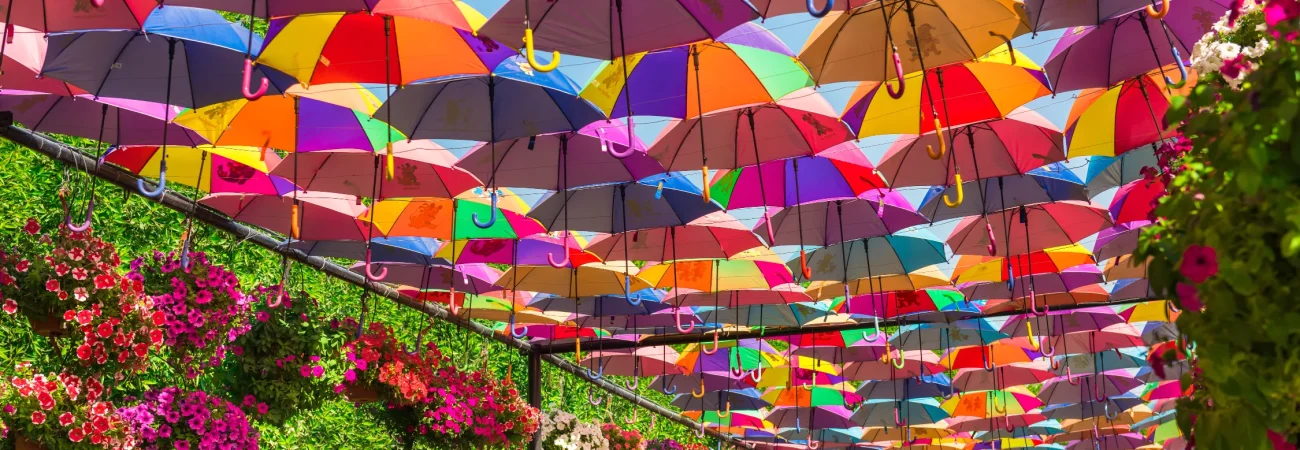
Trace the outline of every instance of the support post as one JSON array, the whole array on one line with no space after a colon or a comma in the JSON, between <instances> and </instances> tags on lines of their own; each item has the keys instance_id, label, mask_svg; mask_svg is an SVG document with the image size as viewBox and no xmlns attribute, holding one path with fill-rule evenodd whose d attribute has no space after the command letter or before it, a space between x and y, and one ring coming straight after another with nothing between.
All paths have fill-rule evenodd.
<instances>
[{"instance_id":1,"label":"support post","mask_svg":"<svg viewBox=\"0 0 1300 450\"><path fill-rule=\"evenodd\" d=\"M536 351L528 353L528 401L531 406L541 411L542 407L543 397L541 392L543 375L541 363L541 355ZM529 447L537 450L541 450L541 432L540 427L534 434L532 438L532 443Z\"/></svg>"}]
</instances>

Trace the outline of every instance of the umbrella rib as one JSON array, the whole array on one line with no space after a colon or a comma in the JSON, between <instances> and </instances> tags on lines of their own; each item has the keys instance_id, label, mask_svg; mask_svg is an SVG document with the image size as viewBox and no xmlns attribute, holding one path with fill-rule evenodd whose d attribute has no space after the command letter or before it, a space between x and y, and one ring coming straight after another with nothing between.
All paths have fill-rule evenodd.
<instances>
[{"instance_id":1,"label":"umbrella rib","mask_svg":"<svg viewBox=\"0 0 1300 450\"><path fill-rule=\"evenodd\" d=\"M96 88L95 97L99 98L103 88L107 81L113 66L117 64L120 57L125 50L135 39L139 34L134 32L119 49L117 53L112 60L113 64L109 64L102 77L99 81L99 84ZM77 35L67 46L63 47L63 51L65 51L73 46L78 41L89 34L88 32ZM62 50L59 55L62 56Z\"/></svg>"},{"instance_id":2,"label":"umbrella rib","mask_svg":"<svg viewBox=\"0 0 1300 450\"><path fill-rule=\"evenodd\" d=\"M431 109L443 92L450 88L450 84L461 80L453 80L441 85L437 93L429 101L426 105L423 113L419 117L408 135L408 139L415 135L423 121L428 115ZM385 105L390 109L393 107L392 102L392 96L385 100ZM393 124L385 122L389 127L393 127ZM491 106L489 108L489 114L493 113ZM372 114L371 117L379 119ZM489 137L488 141L493 140ZM377 114L378 110L374 112Z\"/></svg>"}]
</instances>

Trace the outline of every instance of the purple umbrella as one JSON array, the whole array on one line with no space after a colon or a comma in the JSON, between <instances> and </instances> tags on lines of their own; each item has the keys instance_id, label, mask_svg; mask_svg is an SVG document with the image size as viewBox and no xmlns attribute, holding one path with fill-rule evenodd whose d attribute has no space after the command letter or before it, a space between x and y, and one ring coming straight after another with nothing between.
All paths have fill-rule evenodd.
<instances>
[{"instance_id":1,"label":"purple umbrella","mask_svg":"<svg viewBox=\"0 0 1300 450\"><path fill-rule=\"evenodd\" d=\"M889 235L906 228L927 223L926 219L915 211L911 204L897 191L880 191L872 190L850 200L838 200L804 204L794 208L786 208L771 216L770 223L772 234L767 233L769 222L760 219L753 230L761 237L775 240L769 246L788 245L805 245L828 246L860 239Z\"/></svg>"},{"instance_id":2,"label":"purple umbrella","mask_svg":"<svg viewBox=\"0 0 1300 450\"><path fill-rule=\"evenodd\" d=\"M499 186L555 190L563 190L559 169L564 168L569 188L603 184L633 182L650 176L664 173L663 166L645 153L646 146L633 136L630 140L625 126L603 122L596 122L576 132L543 135L498 142L493 150L492 145L482 144L466 153L456 165L474 174L483 180L488 180L495 168ZM630 148L635 151L625 158L616 158L611 152L624 152Z\"/></svg>"},{"instance_id":3,"label":"purple umbrella","mask_svg":"<svg viewBox=\"0 0 1300 450\"><path fill-rule=\"evenodd\" d=\"M784 407L776 408L769 413L766 419L772 423L775 428L815 429L846 428L857 426L849 417L853 414L843 406L821 406L817 407Z\"/></svg>"},{"instance_id":4,"label":"purple umbrella","mask_svg":"<svg viewBox=\"0 0 1300 450\"><path fill-rule=\"evenodd\" d=\"M421 289L448 290L476 294L502 290L502 288L493 284L500 276L500 272L485 265L475 264L460 264L454 269L448 266L432 266L413 264L393 264L376 262L375 265L381 265L388 269L388 276L384 278L385 282L414 287ZM358 262L349 269L354 272L364 274L366 267L365 262Z\"/></svg>"},{"instance_id":5,"label":"purple umbrella","mask_svg":"<svg viewBox=\"0 0 1300 450\"><path fill-rule=\"evenodd\" d=\"M1033 0L1024 1L1024 7L1029 16L1029 22L1034 33L1048 30L1081 26L1095 26L1105 21L1152 5L1151 0L1095 0L1073 1Z\"/></svg>"},{"instance_id":6,"label":"purple umbrella","mask_svg":"<svg viewBox=\"0 0 1300 450\"><path fill-rule=\"evenodd\" d=\"M1110 301L1157 298L1157 295L1151 287L1148 280L1140 278L1120 279L1110 288Z\"/></svg>"},{"instance_id":7,"label":"purple umbrella","mask_svg":"<svg viewBox=\"0 0 1300 450\"><path fill-rule=\"evenodd\" d=\"M158 103L112 98L100 98L96 100L91 95L80 95L71 97L49 94L25 93L7 93L0 96L0 110L13 111L15 120L33 131L62 134L98 140L115 145L157 145L162 143L160 131L164 124L165 106ZM193 131L173 123L166 126L169 130L167 143L172 145L195 146L208 143L205 139Z\"/></svg>"},{"instance_id":8,"label":"purple umbrella","mask_svg":"<svg viewBox=\"0 0 1300 450\"><path fill-rule=\"evenodd\" d=\"M795 158L764 163L757 166L749 166L731 171L712 184L710 191L711 197L728 209L736 209L761 206L784 207L827 200L854 198L870 190L886 188L886 184L874 171L874 167L853 143L843 143L816 156Z\"/></svg>"},{"instance_id":9,"label":"purple umbrella","mask_svg":"<svg viewBox=\"0 0 1300 450\"><path fill-rule=\"evenodd\" d=\"M1176 62L1182 67L1182 55L1189 55L1193 44L1212 29L1212 24L1228 10L1229 0L1183 0L1175 7L1168 8L1168 15L1159 20L1149 17L1145 11L1139 11L1108 20L1094 27L1079 27L1069 30L1058 42L1044 67L1055 93L1092 88L1105 88ZM1177 89L1185 79L1185 74L1180 76L1177 83L1169 81ZM1179 76L1171 73L1166 78Z\"/></svg>"},{"instance_id":10,"label":"purple umbrella","mask_svg":"<svg viewBox=\"0 0 1300 450\"><path fill-rule=\"evenodd\" d=\"M1051 320L1050 326L1041 325L1041 320L1034 318L1040 316L1028 315L1014 316L1006 321L999 330L1012 336L1026 336L1028 331L1024 322L1032 321L1034 328L1043 335L1047 335L1049 328L1055 336L1066 333L1091 332L1102 329L1116 324L1125 323L1125 319L1109 307L1102 306L1098 307L1082 308L1067 311L1053 311L1046 313L1047 320ZM1085 352L1087 348L1073 348L1074 353ZM1059 356L1069 352L1062 352L1057 349Z\"/></svg>"},{"instance_id":11,"label":"purple umbrella","mask_svg":"<svg viewBox=\"0 0 1300 450\"><path fill-rule=\"evenodd\" d=\"M1094 256L1098 261L1133 253L1136 249L1142 229L1153 222L1143 220L1118 224L1112 227L1102 230L1098 235L1093 246Z\"/></svg>"},{"instance_id":12,"label":"purple umbrella","mask_svg":"<svg viewBox=\"0 0 1300 450\"><path fill-rule=\"evenodd\" d=\"M697 193L682 189L693 189L689 182L679 178L668 178L663 189L652 185L636 183L611 185L558 192L536 206L527 215L537 220L548 230L569 230L605 233L617 233L654 228L680 226L721 209L715 203L703 203Z\"/></svg>"},{"instance_id":13,"label":"purple umbrella","mask_svg":"<svg viewBox=\"0 0 1300 450\"><path fill-rule=\"evenodd\" d=\"M1088 285L1103 282L1104 278L1101 271L1096 265L1086 264L1056 272L1036 274L1019 278L1033 287L1035 294L1067 293L1077 288ZM972 300L999 300L1025 297L1032 292L1008 286L1005 282L975 282L962 284L958 287L966 298Z\"/></svg>"},{"instance_id":14,"label":"purple umbrella","mask_svg":"<svg viewBox=\"0 0 1300 450\"><path fill-rule=\"evenodd\" d=\"M1038 396L1045 404L1051 405L1070 404L1077 403L1087 398L1100 402L1108 398L1121 396L1143 385L1144 384L1127 373L1121 372L1109 372L1101 374L1076 375L1072 379L1056 378L1045 382Z\"/></svg>"},{"instance_id":15,"label":"purple umbrella","mask_svg":"<svg viewBox=\"0 0 1300 450\"><path fill-rule=\"evenodd\" d=\"M653 347L600 351L593 351L587 354L579 365L588 368L591 372L612 375L635 377L668 375L681 373L681 369L675 363L679 356L677 352L671 348Z\"/></svg>"},{"instance_id":16,"label":"purple umbrella","mask_svg":"<svg viewBox=\"0 0 1300 450\"><path fill-rule=\"evenodd\" d=\"M647 315L668 308L668 306L654 301L644 302L634 305L630 303L622 295L610 295L582 297L577 300L562 296L545 294L536 296L527 306L550 312L566 312L589 316L636 315ZM644 290L633 294L645 297L651 290Z\"/></svg>"}]
</instances>

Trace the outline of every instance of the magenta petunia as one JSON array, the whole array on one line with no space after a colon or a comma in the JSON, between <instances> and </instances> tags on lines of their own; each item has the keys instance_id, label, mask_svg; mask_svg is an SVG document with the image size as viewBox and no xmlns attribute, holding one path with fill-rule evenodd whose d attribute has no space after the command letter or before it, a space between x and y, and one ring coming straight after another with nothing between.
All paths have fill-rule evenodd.
<instances>
[{"instance_id":1,"label":"magenta petunia","mask_svg":"<svg viewBox=\"0 0 1300 450\"><path fill-rule=\"evenodd\" d=\"M1182 275L1195 283L1202 283L1209 278L1215 275L1219 270L1216 250L1209 246L1192 245L1187 248L1184 254L1179 270Z\"/></svg>"},{"instance_id":2,"label":"magenta petunia","mask_svg":"<svg viewBox=\"0 0 1300 450\"><path fill-rule=\"evenodd\" d=\"M1195 286L1185 283L1179 283L1175 289L1180 302L1184 309L1189 311L1200 312L1204 307L1203 303L1199 300L1199 296Z\"/></svg>"}]
</instances>

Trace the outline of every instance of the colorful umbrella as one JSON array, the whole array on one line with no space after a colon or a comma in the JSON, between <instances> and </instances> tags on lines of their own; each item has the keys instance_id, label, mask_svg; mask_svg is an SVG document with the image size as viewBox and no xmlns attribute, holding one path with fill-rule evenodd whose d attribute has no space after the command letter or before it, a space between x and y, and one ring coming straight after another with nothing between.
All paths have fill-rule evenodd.
<instances>
[{"instance_id":1,"label":"colorful umbrella","mask_svg":"<svg viewBox=\"0 0 1300 450\"><path fill-rule=\"evenodd\" d=\"M1031 28L1036 32L1064 28L1082 26L1096 26L1103 22L1152 5L1149 0L1092 0L1065 2L1054 2L1046 0L1026 0L1025 6Z\"/></svg>"},{"instance_id":2,"label":"colorful umbrella","mask_svg":"<svg viewBox=\"0 0 1300 450\"><path fill-rule=\"evenodd\" d=\"M986 216L969 217L961 220L947 240L954 254L1021 255L1060 246L1069 245L1112 225L1108 212L1090 203L1075 201L1061 201L1008 209Z\"/></svg>"},{"instance_id":3,"label":"colorful umbrella","mask_svg":"<svg viewBox=\"0 0 1300 450\"><path fill-rule=\"evenodd\" d=\"M954 186L932 188L926 195L918 212L933 222L993 213L1000 210L1038 203L1066 200L1088 201L1087 192L1081 182L1075 183L1047 177L1036 176L1031 172L1025 175L1002 176L964 182L961 188ZM947 207L943 199L954 199L959 193L966 197L964 201L954 207Z\"/></svg>"},{"instance_id":4,"label":"colorful umbrella","mask_svg":"<svg viewBox=\"0 0 1300 450\"><path fill-rule=\"evenodd\" d=\"M1049 406L1043 409L1043 415L1051 419L1061 420L1072 419L1080 419L1102 417L1106 414L1106 408L1115 408L1124 411L1144 403L1140 398L1132 397L1117 397L1109 399L1105 402L1094 402L1089 399L1076 404L1058 405Z\"/></svg>"},{"instance_id":5,"label":"colorful umbrella","mask_svg":"<svg viewBox=\"0 0 1300 450\"><path fill-rule=\"evenodd\" d=\"M811 385L807 387L793 387L779 386L768 389L762 396L763 400L777 407L795 406L810 407L843 405L860 403L863 399L856 394L839 388L815 385Z\"/></svg>"},{"instance_id":6,"label":"colorful umbrella","mask_svg":"<svg viewBox=\"0 0 1300 450\"><path fill-rule=\"evenodd\" d=\"M555 190L563 190L562 181L567 178L568 187L575 188L613 183L629 183L665 172L659 163L645 154L645 145L634 137L629 138L625 127L597 121L577 132L550 134L498 142L495 146L483 144L471 149L456 165L473 173L481 179L487 180L495 169L499 186ZM618 158L613 154L623 154L630 151L626 158Z\"/></svg>"},{"instance_id":7,"label":"colorful umbrella","mask_svg":"<svg viewBox=\"0 0 1300 450\"><path fill-rule=\"evenodd\" d=\"M457 264L474 263L537 265L548 264L548 255L557 254L569 254L569 263L565 267L575 267L590 263L602 261L599 257L583 250L578 235L570 235L565 239L551 237L543 234L538 234L517 239L493 238L460 239L439 248L436 255L449 260L454 257Z\"/></svg>"},{"instance_id":8,"label":"colorful umbrella","mask_svg":"<svg viewBox=\"0 0 1300 450\"><path fill-rule=\"evenodd\" d=\"M297 187L288 180L267 174L268 170L280 163L278 156L270 155L262 161L257 148L199 147L173 147L166 156L166 166L170 168L170 181L195 188L202 192L217 193L235 193L277 195L289 194ZM104 156L104 161L118 165L137 175L157 178L163 162L163 153L159 147L143 146L116 147Z\"/></svg>"},{"instance_id":9,"label":"colorful umbrella","mask_svg":"<svg viewBox=\"0 0 1300 450\"><path fill-rule=\"evenodd\" d=\"M666 261L674 259L697 259L730 258L740 253L764 245L761 241L740 222L726 213L719 211L701 217L684 226L674 226L613 234L596 239L585 249L606 260Z\"/></svg>"},{"instance_id":10,"label":"colorful umbrella","mask_svg":"<svg viewBox=\"0 0 1300 450\"><path fill-rule=\"evenodd\" d=\"M372 151L384 149L389 128L381 121L371 118L364 112L304 97L290 95L264 97L255 101L240 99L187 111L177 116L175 122L192 129L216 145L231 146L252 146L296 152L345 149ZM368 194L370 190L368 182L363 192ZM373 161L364 165L371 166Z\"/></svg>"},{"instance_id":11,"label":"colorful umbrella","mask_svg":"<svg viewBox=\"0 0 1300 450\"><path fill-rule=\"evenodd\" d=\"M610 295L587 297L573 299L557 295L537 295L526 305L530 307L552 312L564 312L588 316L649 314L669 308L668 305L653 301L634 304L628 303L624 295ZM633 295L652 300L656 298L657 290L645 290L632 293Z\"/></svg>"},{"instance_id":12,"label":"colorful umbrella","mask_svg":"<svg viewBox=\"0 0 1300 450\"><path fill-rule=\"evenodd\" d=\"M874 189L884 189L886 185L860 150L853 143L843 143L816 156L775 161L728 171L719 172L709 189L711 198L728 209L735 209L764 206L783 207L836 199L851 199Z\"/></svg>"},{"instance_id":13,"label":"colorful umbrella","mask_svg":"<svg viewBox=\"0 0 1300 450\"><path fill-rule=\"evenodd\" d=\"M951 324L909 324L900 326L898 331L889 338L888 342L896 348L907 349L941 350L947 352L956 347L977 346L984 345L1010 336L1000 331L997 326L984 319L960 320Z\"/></svg>"},{"instance_id":14,"label":"colorful umbrella","mask_svg":"<svg viewBox=\"0 0 1300 450\"><path fill-rule=\"evenodd\" d=\"M402 263L379 263L372 260L373 264L387 269L388 275L384 278L385 282L408 286L421 290L443 290L479 294L502 290L502 288L494 283L509 283L509 278L501 279L501 272L484 265L459 265L454 268L449 266L436 266ZM358 262L349 269L361 274L366 268L366 263Z\"/></svg>"},{"instance_id":15,"label":"colorful umbrella","mask_svg":"<svg viewBox=\"0 0 1300 450\"><path fill-rule=\"evenodd\" d=\"M1093 250L1097 259L1102 260L1110 259L1133 253L1137 249L1142 230L1154 222L1141 219L1125 223L1121 223L1101 231L1094 242Z\"/></svg>"},{"instance_id":16,"label":"colorful umbrella","mask_svg":"<svg viewBox=\"0 0 1300 450\"><path fill-rule=\"evenodd\" d=\"M766 418L777 428L816 429L847 428L855 426L855 422L850 419L851 412L841 406L823 406L810 408L806 407L781 407L773 409Z\"/></svg>"},{"instance_id":17,"label":"colorful umbrella","mask_svg":"<svg viewBox=\"0 0 1300 450\"><path fill-rule=\"evenodd\" d=\"M367 212L353 197L330 193L296 192L284 195L253 195L233 193L217 193L201 198L199 203L219 211L233 219L304 240L367 240L372 237L366 223L357 217Z\"/></svg>"},{"instance_id":18,"label":"colorful umbrella","mask_svg":"<svg viewBox=\"0 0 1300 450\"><path fill-rule=\"evenodd\" d=\"M1166 129L1165 114L1169 106L1170 86L1156 73L1148 73L1106 89L1089 89L1080 92L1076 101L1072 104L1065 134L1069 147L1069 158L1095 155L1113 157L1133 149L1159 141L1170 134ZM1177 92L1187 92L1188 88Z\"/></svg>"},{"instance_id":19,"label":"colorful umbrella","mask_svg":"<svg viewBox=\"0 0 1300 450\"><path fill-rule=\"evenodd\" d=\"M903 383L904 389L900 390L902 397L911 399L902 401L895 399L883 400L867 400L855 411L851 418L853 422L869 427L905 427L913 425L923 425L934 424L949 417L949 415L934 398L911 398L905 391L912 388Z\"/></svg>"},{"instance_id":20,"label":"colorful umbrella","mask_svg":"<svg viewBox=\"0 0 1300 450\"><path fill-rule=\"evenodd\" d=\"M21 91L56 94L70 96L87 93L83 90L58 79L39 77L39 71L45 59L47 44L44 34L32 29L19 26L13 26L12 21L6 30L7 39L0 52L0 88L9 91Z\"/></svg>"},{"instance_id":21,"label":"colorful umbrella","mask_svg":"<svg viewBox=\"0 0 1300 450\"><path fill-rule=\"evenodd\" d=\"M662 190L648 182L610 185L581 189L561 191L540 202L528 215L542 223L550 231L566 230L614 233L684 225L721 209L715 204L701 202L696 189L687 181L678 177L666 179Z\"/></svg>"},{"instance_id":22,"label":"colorful umbrella","mask_svg":"<svg viewBox=\"0 0 1300 450\"><path fill-rule=\"evenodd\" d=\"M429 237L443 240L460 239L495 238L515 239L543 233L543 229L536 221L516 212L497 208L493 214L501 220L494 220L493 225L486 228L476 226L473 219L476 215L482 217L493 211L489 205L464 199L427 198L384 199L374 204L372 211L362 219L371 220L387 236L416 236Z\"/></svg>"},{"instance_id":23,"label":"colorful umbrella","mask_svg":"<svg viewBox=\"0 0 1300 450\"><path fill-rule=\"evenodd\" d=\"M1121 187L1112 200L1109 208L1113 222L1119 224L1141 221L1148 222L1155 220L1155 209L1161 198L1165 196L1166 189L1164 183L1159 180L1138 180Z\"/></svg>"},{"instance_id":24,"label":"colorful umbrella","mask_svg":"<svg viewBox=\"0 0 1300 450\"><path fill-rule=\"evenodd\" d=\"M438 265L449 266L451 262L433 256L442 244L436 239L417 237L372 238L372 260L376 262L407 263L428 266ZM363 260L366 247L366 243L355 241L299 241L290 242L288 247L300 250L309 255L316 256L357 260Z\"/></svg>"},{"instance_id":25,"label":"colorful umbrella","mask_svg":"<svg viewBox=\"0 0 1300 450\"><path fill-rule=\"evenodd\" d=\"M788 269L783 265L777 262L746 260L696 260L669 262L644 267L639 276L657 288L683 288L706 292L714 292L751 289L767 289L795 281Z\"/></svg>"},{"instance_id":26,"label":"colorful umbrella","mask_svg":"<svg viewBox=\"0 0 1300 450\"><path fill-rule=\"evenodd\" d=\"M1019 346L999 341L980 346L959 348L951 350L943 356L941 363L951 370L979 368L986 370L997 370L997 366L1030 362L1035 359L1035 355L1030 354L1029 351Z\"/></svg>"},{"instance_id":27,"label":"colorful umbrella","mask_svg":"<svg viewBox=\"0 0 1300 450\"><path fill-rule=\"evenodd\" d=\"M808 302L813 301L800 285L792 283L777 286L767 289L726 290L718 292L698 291L685 289L669 291L663 302L677 306L712 306L717 304L727 308L733 308L752 305L780 305L801 302Z\"/></svg>"},{"instance_id":28,"label":"colorful umbrella","mask_svg":"<svg viewBox=\"0 0 1300 450\"><path fill-rule=\"evenodd\" d=\"M517 266L502 275L502 279L513 280L511 288L520 290L571 296L591 296L621 293L625 292L625 285L630 285L630 290L634 292L651 286L637 276L635 270L625 273L622 264L613 264L593 263L575 268L557 268L550 266Z\"/></svg>"},{"instance_id":29,"label":"colorful umbrella","mask_svg":"<svg viewBox=\"0 0 1300 450\"><path fill-rule=\"evenodd\" d=\"M766 415L766 410L733 410L728 413L717 410L709 410L699 411L683 410L682 415L690 418L698 422L726 427L746 427L758 429L773 429L773 425L762 418ZM692 395L678 395L678 398L690 398L694 400ZM717 398L712 395L707 395L703 398ZM748 428L746 432L757 431Z\"/></svg>"},{"instance_id":30,"label":"colorful umbrella","mask_svg":"<svg viewBox=\"0 0 1300 450\"><path fill-rule=\"evenodd\" d=\"M701 301L702 306L719 306L700 313L700 317L707 322L725 326L734 325L754 328L771 327L797 327L805 324L788 305L753 305L723 308L720 298L725 298L723 294L718 294L719 302L711 302Z\"/></svg>"},{"instance_id":31,"label":"colorful umbrella","mask_svg":"<svg viewBox=\"0 0 1300 450\"><path fill-rule=\"evenodd\" d=\"M955 303L967 301L960 292L946 289L925 289L882 292L864 295L852 296L849 301L844 302L845 311L857 316L890 317L896 317L921 314L940 311Z\"/></svg>"},{"instance_id":32,"label":"colorful umbrella","mask_svg":"<svg viewBox=\"0 0 1300 450\"><path fill-rule=\"evenodd\" d=\"M887 380L918 377L943 373L946 369L939 362L939 356L929 350L902 350L896 354L887 354L891 361L886 360L851 362L847 364L843 372L845 378L856 380ZM901 360L902 367L894 365Z\"/></svg>"},{"instance_id":33,"label":"colorful umbrella","mask_svg":"<svg viewBox=\"0 0 1300 450\"><path fill-rule=\"evenodd\" d=\"M658 377L651 383L650 388L662 392L666 395L672 395L676 393L687 393L698 390L703 380L705 392L712 392L728 390L741 390L755 387L746 383L747 377L737 378L724 371L722 372L708 372L684 374L671 374ZM765 379L767 374L763 374Z\"/></svg>"},{"instance_id":34,"label":"colorful umbrella","mask_svg":"<svg viewBox=\"0 0 1300 450\"><path fill-rule=\"evenodd\" d=\"M305 190L331 192L382 199L420 197L451 198L482 185L480 181L470 173L453 167L455 157L433 141L400 141L393 145L393 158L380 158L374 151L357 149L335 150L287 154L285 160L271 173L294 181ZM395 174L392 178L378 176L382 172Z\"/></svg>"},{"instance_id":35,"label":"colorful umbrella","mask_svg":"<svg viewBox=\"0 0 1300 450\"><path fill-rule=\"evenodd\" d=\"M677 352L670 349L646 347L636 349L595 351L589 352L579 365L588 369L592 373L633 377L659 376L680 373L675 363L678 357ZM756 409L754 408L737 408L741 409Z\"/></svg>"},{"instance_id":36,"label":"colorful umbrella","mask_svg":"<svg viewBox=\"0 0 1300 450\"><path fill-rule=\"evenodd\" d=\"M1143 179L1142 168L1147 166L1156 167L1159 162L1155 155L1155 151L1160 143L1154 142L1149 145L1145 145L1134 149L1117 153L1117 156L1087 156L1087 169L1084 180L1087 184L1087 191L1093 196L1108 190L1139 179Z\"/></svg>"},{"instance_id":37,"label":"colorful umbrella","mask_svg":"<svg viewBox=\"0 0 1300 450\"><path fill-rule=\"evenodd\" d=\"M167 124L163 116L176 115L176 110L161 104L134 100L107 98L96 99L88 94L72 96L49 94L7 92L0 96L0 109L13 112L15 121L36 132L61 134L96 140L115 145L155 145L163 143L162 131L165 126L168 131L165 143L189 147L209 142L196 132L176 123Z\"/></svg>"},{"instance_id":38,"label":"colorful umbrella","mask_svg":"<svg viewBox=\"0 0 1300 450\"><path fill-rule=\"evenodd\" d=\"M936 266L928 266L919 270L904 274L884 275L860 278L851 281L847 284L851 295L866 295L871 293L922 289L947 286L951 287L951 283L946 274L938 270ZM812 281L808 287L806 292L816 300L828 300L843 296L845 283L837 281Z\"/></svg>"},{"instance_id":39,"label":"colorful umbrella","mask_svg":"<svg viewBox=\"0 0 1300 450\"><path fill-rule=\"evenodd\" d=\"M953 281L957 283L992 282L1002 282L1030 275L1061 272L1067 269L1085 264L1096 264L1096 260L1086 248L1077 244L1070 244L1065 246L1050 248L1014 257L993 257L981 255L961 255L953 271Z\"/></svg>"},{"instance_id":40,"label":"colorful umbrella","mask_svg":"<svg viewBox=\"0 0 1300 450\"><path fill-rule=\"evenodd\" d=\"M1055 374L1047 370L1048 363L1044 362L1013 364L996 368L994 371L987 371L982 368L971 368L958 370L956 377L952 383L953 388L968 392L972 391L991 390L1002 388L1038 384L1055 377Z\"/></svg>"},{"instance_id":41,"label":"colorful umbrella","mask_svg":"<svg viewBox=\"0 0 1300 450\"><path fill-rule=\"evenodd\" d=\"M951 383L946 375L940 374L922 376L917 379L880 380L863 383L856 392L861 396L869 400L886 400L911 399L950 396L954 393L955 386ZM901 398L899 392L904 393Z\"/></svg>"},{"instance_id":42,"label":"colorful umbrella","mask_svg":"<svg viewBox=\"0 0 1300 450\"><path fill-rule=\"evenodd\" d=\"M762 399L759 390L752 388L748 389L719 391L717 394L705 395L698 398L688 394L679 394L672 400L671 405L675 406L684 411L727 411L731 412L744 411L755 411L772 405L766 400ZM723 425L736 426L746 426L733 419L730 423L722 422L716 422ZM756 415L752 417L761 417L761 415ZM761 426L761 421L756 424ZM718 417L724 419L727 417Z\"/></svg>"},{"instance_id":43,"label":"colorful umbrella","mask_svg":"<svg viewBox=\"0 0 1300 450\"><path fill-rule=\"evenodd\" d=\"M97 6L72 0L8 0L5 4L4 22L16 26L35 30L43 34L77 30L98 29L140 29L158 4L155 0L108 0ZM15 32L10 27L5 33Z\"/></svg>"},{"instance_id":44,"label":"colorful umbrella","mask_svg":"<svg viewBox=\"0 0 1300 450\"><path fill-rule=\"evenodd\" d=\"M857 198L809 203L786 208L768 218L761 218L753 230L768 239L770 245L802 245L829 246L862 239L883 237L925 223L925 218L916 212L904 196L895 191L868 191Z\"/></svg>"},{"instance_id":45,"label":"colorful umbrella","mask_svg":"<svg viewBox=\"0 0 1300 450\"><path fill-rule=\"evenodd\" d=\"M973 124L946 130L942 138L936 133L901 138L894 143L877 166L883 177L895 188L909 186L956 185L965 177L974 180L1006 176L1023 175L1040 166L1065 159L1062 136L1057 127L1037 113L1030 110L1018 110L1004 119ZM963 202L963 196L959 195L953 200L946 201L955 207ZM932 148L938 148L938 158L931 152ZM986 192L981 198L989 198Z\"/></svg>"},{"instance_id":46,"label":"colorful umbrella","mask_svg":"<svg viewBox=\"0 0 1300 450\"><path fill-rule=\"evenodd\" d=\"M943 244L924 231L894 234L846 242L819 249L808 255L807 262L811 275L810 280L832 280L839 281L890 275L906 274L947 260ZM872 283L868 282L868 291L854 291L858 294L880 292L880 289L871 290ZM793 270L799 270L801 261L793 260L789 264Z\"/></svg>"},{"instance_id":47,"label":"colorful umbrella","mask_svg":"<svg viewBox=\"0 0 1300 450\"><path fill-rule=\"evenodd\" d=\"M1145 260L1138 259L1132 254L1123 255L1114 259L1105 261L1104 268L1106 279L1110 280L1114 280L1136 278L1147 278L1148 269L1147 267L1149 259Z\"/></svg>"},{"instance_id":48,"label":"colorful umbrella","mask_svg":"<svg viewBox=\"0 0 1300 450\"><path fill-rule=\"evenodd\" d=\"M942 408L950 413L954 418L963 416L985 418L1007 415L1023 415L1045 404L1026 388L1018 387L1013 387L1002 390L966 392L962 395L947 399L942 404Z\"/></svg>"},{"instance_id":49,"label":"colorful umbrella","mask_svg":"<svg viewBox=\"0 0 1300 450\"><path fill-rule=\"evenodd\" d=\"M1104 279L1101 270L1097 268L1095 264L1085 264L1055 272L1035 274L1022 277L1014 281L1020 286L1019 290L1007 283L989 282L963 283L958 286L962 293L969 299L989 300L1005 300L1037 295L1043 295L1067 292L1092 284L1102 283Z\"/></svg>"}]
</instances>

